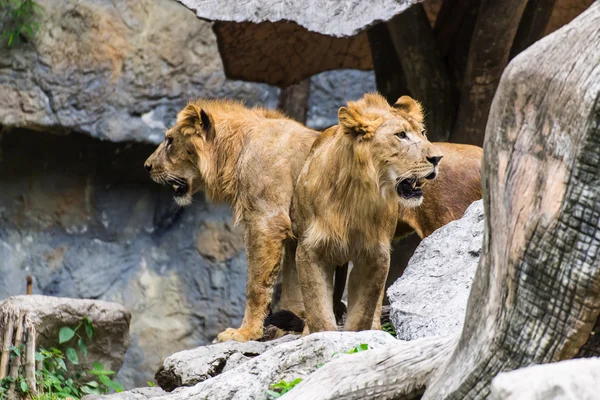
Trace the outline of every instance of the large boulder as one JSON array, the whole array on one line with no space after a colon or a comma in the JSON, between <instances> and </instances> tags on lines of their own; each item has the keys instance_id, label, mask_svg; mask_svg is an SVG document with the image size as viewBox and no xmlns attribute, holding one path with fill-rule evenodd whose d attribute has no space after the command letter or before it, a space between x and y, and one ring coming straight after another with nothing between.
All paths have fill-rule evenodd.
<instances>
[{"instance_id":1,"label":"large boulder","mask_svg":"<svg viewBox=\"0 0 600 400\"><path fill-rule=\"evenodd\" d=\"M600 388L600 359L596 358L571 360L548 364L533 366L499 374L492 380L489 400L591 400L599 398Z\"/></svg>"},{"instance_id":2,"label":"large boulder","mask_svg":"<svg viewBox=\"0 0 600 400\"><path fill-rule=\"evenodd\" d=\"M164 362L155 375L155 379L159 386L165 390L170 391L183 386L192 386L232 369L278 345L299 338L295 335L287 335L275 340L262 342L252 341L241 343L232 341L205 346L201 346L195 349L182 351L169 356Z\"/></svg>"},{"instance_id":3,"label":"large boulder","mask_svg":"<svg viewBox=\"0 0 600 400\"><path fill-rule=\"evenodd\" d=\"M87 300L34 295L23 295L8 298L0 303L0 316L8 311L25 313L36 328L36 345L46 348L59 347L59 332L62 327L76 328L86 317L92 321L95 329L92 339L88 341L88 352L87 357L80 357L80 364L76 368L90 369L93 362L99 361L108 369L117 370L122 366L129 343L129 329L131 317L131 313L120 304L97 300ZM87 337L81 327L81 335ZM62 344L63 349L67 346ZM76 348L75 344L71 345Z\"/></svg>"},{"instance_id":4,"label":"large boulder","mask_svg":"<svg viewBox=\"0 0 600 400\"><path fill-rule=\"evenodd\" d=\"M432 336L442 336L461 332L471 285L479 260L482 248L484 225L483 204L481 200L473 203L466 211L462 219L454 221L439 229L420 243L402 276L388 289L387 294L390 301L390 316L397 333L398 339L407 340Z\"/></svg>"}]
</instances>

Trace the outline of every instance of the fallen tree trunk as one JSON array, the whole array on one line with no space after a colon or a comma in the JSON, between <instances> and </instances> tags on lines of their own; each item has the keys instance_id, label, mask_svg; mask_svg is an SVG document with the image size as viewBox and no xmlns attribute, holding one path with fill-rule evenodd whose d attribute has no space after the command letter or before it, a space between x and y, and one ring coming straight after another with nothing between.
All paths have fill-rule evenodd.
<instances>
[{"instance_id":1,"label":"fallen tree trunk","mask_svg":"<svg viewBox=\"0 0 600 400\"><path fill-rule=\"evenodd\" d=\"M419 339L409 342L400 341L398 345L390 346L341 357L328 363L312 374L308 380L302 383L284 396L286 400L321 399L334 399L338 400L355 399L412 399L419 398L424 391L427 383L434 371L443 365L455 346L457 338L452 336Z\"/></svg>"},{"instance_id":2,"label":"fallen tree trunk","mask_svg":"<svg viewBox=\"0 0 600 400\"><path fill-rule=\"evenodd\" d=\"M355 355L325 366L288 394L284 398L338 399L387 398L403 399L418 398L424 386L423 399L480 399L489 396L491 380L500 372L527 366L569 359L584 354L598 354L600 343L593 330L600 324L600 64L600 2L596 2L584 13L567 26L538 42L512 62L505 71L493 104L487 129L482 176L486 222L482 256L469 298L464 327L458 344L422 341L404 342L399 346Z\"/></svg>"}]
</instances>

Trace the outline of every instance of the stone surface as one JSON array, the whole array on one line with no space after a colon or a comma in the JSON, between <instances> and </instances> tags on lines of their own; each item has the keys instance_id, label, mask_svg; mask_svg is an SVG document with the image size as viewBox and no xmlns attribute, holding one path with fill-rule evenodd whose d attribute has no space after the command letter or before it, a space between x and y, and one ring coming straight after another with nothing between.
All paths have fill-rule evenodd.
<instances>
[{"instance_id":1,"label":"stone surface","mask_svg":"<svg viewBox=\"0 0 600 400\"><path fill-rule=\"evenodd\" d=\"M82 400L99 400L109 398L113 400L140 400L154 398L163 396L168 394L161 389L157 387L146 387L142 388L137 388L132 390L114 394L106 396L98 395L87 395L82 398Z\"/></svg>"},{"instance_id":2,"label":"stone surface","mask_svg":"<svg viewBox=\"0 0 600 400\"><path fill-rule=\"evenodd\" d=\"M10 310L26 312L36 329L36 345L47 348L54 347L62 348L63 352L68 345L77 349L76 342L59 345L59 332L62 327L74 328L82 322L85 317L89 318L95 327L95 331L92 339L88 341L88 353L86 358L80 356L79 366L71 365L75 369L90 369L95 361L101 362L106 369L118 370L122 365L129 342L129 331L131 314L125 307L116 303L97 300L87 300L68 298L63 298L35 295L23 295L21 296L14 296L0 302L0 316L4 310ZM80 334L86 337L82 327Z\"/></svg>"},{"instance_id":3,"label":"stone surface","mask_svg":"<svg viewBox=\"0 0 600 400\"><path fill-rule=\"evenodd\" d=\"M290 1L284 2L277 0L252 0L241 2L224 2L217 0L177 0L196 12L197 17L213 21L248 22L258 23L267 22L292 21L312 32L333 36L352 36L381 21L387 21L410 6L419 2L418 0L378 0L374 2L363 2L359 0L326 0L319 2Z\"/></svg>"},{"instance_id":4,"label":"stone surface","mask_svg":"<svg viewBox=\"0 0 600 400\"><path fill-rule=\"evenodd\" d=\"M538 365L499 374L492 380L489 400L594 400L599 398L600 388L600 358L595 358L564 361L550 364Z\"/></svg>"},{"instance_id":5,"label":"stone surface","mask_svg":"<svg viewBox=\"0 0 600 400\"><path fill-rule=\"evenodd\" d=\"M165 390L171 391L178 387L187 386L192 386L236 367L249 360L282 343L297 339L298 335L286 335L279 339L263 342L252 341L244 343L240 343L232 341L199 347L195 349L178 352L168 357L155 375L155 379L158 385Z\"/></svg>"},{"instance_id":6,"label":"stone surface","mask_svg":"<svg viewBox=\"0 0 600 400\"><path fill-rule=\"evenodd\" d=\"M345 352L363 343L367 343L372 349L397 345L398 341L390 335L382 331L365 331L361 332L323 332L314 334L295 340L280 344L234 368L194 386L179 388L168 394L157 398L163 400L181 400L185 399L222 400L265 399L265 392L271 384L284 380L289 381L299 378L305 378L317 369L317 365L326 363L337 357L352 357L352 354L333 354ZM128 394L122 394L103 396L107 400L124 400L145 398L149 397L122 397Z\"/></svg>"},{"instance_id":7,"label":"stone surface","mask_svg":"<svg viewBox=\"0 0 600 400\"><path fill-rule=\"evenodd\" d=\"M214 36L210 23L198 19L185 7L171 0L124 0L118 1L38 0L43 9L39 17L40 29L34 41L9 48L0 45L0 123L6 126L64 131L72 130L110 141L145 141L157 143L163 139L165 125L171 125L177 112L188 100L198 97L227 97L241 99L250 104L276 105L277 90L268 86L225 79Z\"/></svg>"},{"instance_id":8,"label":"stone surface","mask_svg":"<svg viewBox=\"0 0 600 400\"><path fill-rule=\"evenodd\" d=\"M423 337L448 335L454 333L460 333L464 320L467 302L472 282L481 253L484 227L483 201L477 201L470 206L461 219L452 222L439 229L421 242L410 261L403 275L387 291L391 307L391 320L396 329L398 339L409 340Z\"/></svg>"},{"instance_id":9,"label":"stone surface","mask_svg":"<svg viewBox=\"0 0 600 400\"><path fill-rule=\"evenodd\" d=\"M199 195L190 207L181 210L174 206L171 191L151 181L141 165L155 146L139 144L114 144L75 134L61 136L17 130L2 135L0 146L0 299L25 293L27 274L34 277L33 293L46 295L116 301L131 310L131 343L118 379L127 388L146 385L167 356L179 351L210 343L218 333L229 326L237 326L241 321L245 301L246 269L241 228L234 228L228 207L210 205ZM226 238L226 246L206 245L213 236Z\"/></svg>"}]
</instances>

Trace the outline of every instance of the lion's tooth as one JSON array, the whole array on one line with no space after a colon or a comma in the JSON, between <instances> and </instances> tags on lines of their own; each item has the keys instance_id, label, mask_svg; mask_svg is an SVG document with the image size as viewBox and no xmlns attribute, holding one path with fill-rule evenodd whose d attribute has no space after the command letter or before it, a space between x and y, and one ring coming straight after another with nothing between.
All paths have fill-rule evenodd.
<instances>
[{"instance_id":1,"label":"lion's tooth","mask_svg":"<svg viewBox=\"0 0 600 400\"><path fill-rule=\"evenodd\" d=\"M174 185L172 186L174 190L175 191L179 191L177 190L181 187L178 185Z\"/></svg>"}]
</instances>

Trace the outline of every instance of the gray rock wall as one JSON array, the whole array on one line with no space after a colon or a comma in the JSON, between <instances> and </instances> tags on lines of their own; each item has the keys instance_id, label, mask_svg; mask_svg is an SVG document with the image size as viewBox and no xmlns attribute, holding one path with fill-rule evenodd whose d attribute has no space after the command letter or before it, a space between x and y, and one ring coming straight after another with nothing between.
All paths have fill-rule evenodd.
<instances>
[{"instance_id":1,"label":"gray rock wall","mask_svg":"<svg viewBox=\"0 0 600 400\"><path fill-rule=\"evenodd\" d=\"M132 311L131 344L119 377L127 387L145 385L165 358L172 353L210 342L221 329L239 324L243 313L246 272L242 236L239 228L233 228L229 211L226 207L209 205L200 195L191 207L178 211L173 206L170 191L150 181L142 167L143 161L152 150L152 146L101 142L81 135L59 136L16 130L2 136L0 150L0 298L25 293L25 275L34 275L34 293L58 296L110 300L124 305Z\"/></svg>"}]
</instances>

